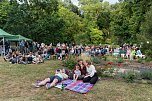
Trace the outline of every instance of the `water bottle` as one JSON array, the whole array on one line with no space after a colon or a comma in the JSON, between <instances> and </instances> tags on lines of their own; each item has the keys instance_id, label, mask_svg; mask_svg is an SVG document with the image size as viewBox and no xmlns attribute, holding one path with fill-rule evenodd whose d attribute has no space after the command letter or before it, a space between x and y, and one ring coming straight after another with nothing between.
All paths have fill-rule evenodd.
<instances>
[{"instance_id":1,"label":"water bottle","mask_svg":"<svg viewBox=\"0 0 152 101\"><path fill-rule=\"evenodd\" d=\"M65 90L64 89L64 84L62 82L61 91Z\"/></svg>"}]
</instances>

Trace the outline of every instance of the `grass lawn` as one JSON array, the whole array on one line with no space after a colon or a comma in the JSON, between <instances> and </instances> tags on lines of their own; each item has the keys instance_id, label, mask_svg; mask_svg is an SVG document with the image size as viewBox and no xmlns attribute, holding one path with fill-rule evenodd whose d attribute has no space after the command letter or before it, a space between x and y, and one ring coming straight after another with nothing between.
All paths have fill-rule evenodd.
<instances>
[{"instance_id":1,"label":"grass lawn","mask_svg":"<svg viewBox=\"0 0 152 101\"><path fill-rule=\"evenodd\" d=\"M65 91L67 90L61 91L60 89L54 88L47 90L43 87L39 88L35 88L31 87L32 83L39 79L43 79L49 76L54 74L55 69L61 67L61 62L52 60L51 61L47 61L43 64L33 65L34 64L29 65L9 64L11 63L4 62L2 58L0 58L0 101L152 101L152 85L144 84L126 83L122 81L112 80L102 80L98 82L97 83L86 95L81 94L70 91Z\"/></svg>"}]
</instances>

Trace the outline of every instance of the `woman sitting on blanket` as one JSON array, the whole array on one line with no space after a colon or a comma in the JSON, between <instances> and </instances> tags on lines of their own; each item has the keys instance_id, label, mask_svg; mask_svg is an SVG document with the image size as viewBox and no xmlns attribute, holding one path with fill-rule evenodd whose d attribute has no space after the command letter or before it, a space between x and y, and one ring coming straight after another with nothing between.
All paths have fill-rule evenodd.
<instances>
[{"instance_id":1,"label":"woman sitting on blanket","mask_svg":"<svg viewBox=\"0 0 152 101\"><path fill-rule=\"evenodd\" d=\"M64 69L61 70L56 70L56 72L54 76L49 76L51 77L47 78L44 80L38 83L32 84L33 86L37 88L41 86L44 86L45 85L47 89L51 88L55 86L57 86L55 85L63 80L67 79L68 77L68 75L66 74ZM51 83L52 84L47 84L47 83Z\"/></svg>"},{"instance_id":2,"label":"woman sitting on blanket","mask_svg":"<svg viewBox=\"0 0 152 101\"><path fill-rule=\"evenodd\" d=\"M86 66L87 70L87 74L84 78L83 81L84 83L89 82L91 83L89 84L95 84L96 83L98 79L97 72L94 65L92 65L90 61L87 61L83 64Z\"/></svg>"}]
</instances>

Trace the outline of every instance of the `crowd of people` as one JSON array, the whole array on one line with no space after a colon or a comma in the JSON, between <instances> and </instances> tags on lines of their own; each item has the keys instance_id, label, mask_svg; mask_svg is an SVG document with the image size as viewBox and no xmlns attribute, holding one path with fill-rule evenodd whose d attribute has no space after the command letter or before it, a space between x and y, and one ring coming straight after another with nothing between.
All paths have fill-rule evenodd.
<instances>
[{"instance_id":1,"label":"crowd of people","mask_svg":"<svg viewBox=\"0 0 152 101\"><path fill-rule=\"evenodd\" d=\"M45 59L49 59L53 56L57 59L61 60L65 59L68 55L75 55L79 56L83 52L89 55L95 55L102 54L102 55L106 54L105 48L102 48L103 51L100 54L97 48L97 51L92 54L91 51L92 48L88 46L79 45L71 44L62 44L58 43L57 45L53 46L52 44L48 45L47 45L43 43L40 44L36 42L29 42L22 40L19 44L19 48L14 49L9 46L6 46L10 48L7 48L5 54L6 54L4 59L6 60L4 61L9 61L10 63L17 64L28 64L35 63L33 64L43 63Z\"/></svg>"},{"instance_id":2,"label":"crowd of people","mask_svg":"<svg viewBox=\"0 0 152 101\"><path fill-rule=\"evenodd\" d=\"M140 49L138 48L140 47L126 45L126 46L121 47L117 48L114 49L112 55L113 53L113 56L119 57L117 56L128 59L133 60L137 58L145 58L145 55L143 55Z\"/></svg>"},{"instance_id":3,"label":"crowd of people","mask_svg":"<svg viewBox=\"0 0 152 101\"><path fill-rule=\"evenodd\" d=\"M129 45L125 45L121 47L117 48L114 48L109 45L103 47L102 45L95 46L93 45L88 46L86 45L77 45L73 43L74 44L67 44L63 43L63 44L58 43L57 45L53 45L51 44L47 45L43 43L40 44L36 42L30 42L22 40L19 44L19 48L13 49L15 48L11 48L11 47L7 41L5 42L6 44L5 46L6 50L5 55L6 53L4 60L8 61L13 64L36 64L43 63L45 59L51 59L49 58L54 57L57 59L62 60L68 57L68 55L74 55L78 56L82 54L80 53L84 53L89 56L101 56L108 55L119 56L125 58L125 57L131 60L132 60L137 57L145 57L141 52L139 48L134 46Z\"/></svg>"}]
</instances>

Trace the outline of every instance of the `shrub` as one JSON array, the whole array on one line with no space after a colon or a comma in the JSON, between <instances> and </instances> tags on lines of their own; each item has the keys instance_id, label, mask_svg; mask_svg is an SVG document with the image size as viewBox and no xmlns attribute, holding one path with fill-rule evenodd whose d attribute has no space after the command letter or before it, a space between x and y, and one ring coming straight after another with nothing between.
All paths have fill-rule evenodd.
<instances>
[{"instance_id":1,"label":"shrub","mask_svg":"<svg viewBox=\"0 0 152 101\"><path fill-rule=\"evenodd\" d=\"M107 56L103 56L103 60L106 61L107 61Z\"/></svg>"},{"instance_id":2,"label":"shrub","mask_svg":"<svg viewBox=\"0 0 152 101\"><path fill-rule=\"evenodd\" d=\"M100 64L101 62L100 58L99 58L95 56L96 57L92 57L91 60L92 62L96 64Z\"/></svg>"},{"instance_id":3,"label":"shrub","mask_svg":"<svg viewBox=\"0 0 152 101\"><path fill-rule=\"evenodd\" d=\"M152 51L151 49L147 50L145 52L147 59L152 60L152 53L151 55Z\"/></svg>"},{"instance_id":4,"label":"shrub","mask_svg":"<svg viewBox=\"0 0 152 101\"><path fill-rule=\"evenodd\" d=\"M101 72L101 76L104 77L114 77L117 73L117 71L118 69L114 67L109 67L111 68L104 68L99 72Z\"/></svg>"},{"instance_id":5,"label":"shrub","mask_svg":"<svg viewBox=\"0 0 152 101\"><path fill-rule=\"evenodd\" d=\"M143 58L139 58L138 61L138 63L143 63Z\"/></svg>"},{"instance_id":6,"label":"shrub","mask_svg":"<svg viewBox=\"0 0 152 101\"><path fill-rule=\"evenodd\" d=\"M118 58L117 62L119 63L123 63L124 62L123 58Z\"/></svg>"},{"instance_id":7,"label":"shrub","mask_svg":"<svg viewBox=\"0 0 152 101\"><path fill-rule=\"evenodd\" d=\"M102 76L102 69L100 68L96 68L97 72L98 77L99 76Z\"/></svg>"},{"instance_id":8,"label":"shrub","mask_svg":"<svg viewBox=\"0 0 152 101\"><path fill-rule=\"evenodd\" d=\"M152 70L145 70L141 72L141 78L143 79L152 80Z\"/></svg>"},{"instance_id":9,"label":"shrub","mask_svg":"<svg viewBox=\"0 0 152 101\"><path fill-rule=\"evenodd\" d=\"M68 68L72 70L75 66L77 63L77 61L75 57L74 56L70 56L65 60L63 61L63 65Z\"/></svg>"},{"instance_id":10,"label":"shrub","mask_svg":"<svg viewBox=\"0 0 152 101\"><path fill-rule=\"evenodd\" d=\"M152 58L146 57L145 61L147 62L151 62L152 60Z\"/></svg>"},{"instance_id":11,"label":"shrub","mask_svg":"<svg viewBox=\"0 0 152 101\"><path fill-rule=\"evenodd\" d=\"M134 80L138 78L139 74L133 70L129 70L131 71L127 71L126 73L120 73L120 75L126 82L130 82L130 83L134 82Z\"/></svg>"}]
</instances>

